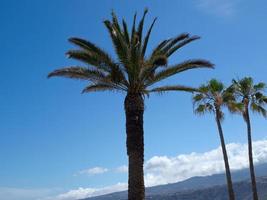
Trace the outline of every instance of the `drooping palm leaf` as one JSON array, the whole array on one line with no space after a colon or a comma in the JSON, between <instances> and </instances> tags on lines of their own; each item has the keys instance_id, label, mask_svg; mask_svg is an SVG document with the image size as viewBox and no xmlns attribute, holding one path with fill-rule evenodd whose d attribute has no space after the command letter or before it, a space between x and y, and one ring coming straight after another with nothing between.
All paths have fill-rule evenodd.
<instances>
[{"instance_id":1,"label":"drooping palm leaf","mask_svg":"<svg viewBox=\"0 0 267 200\"><path fill-rule=\"evenodd\" d=\"M93 84L95 85L90 85L84 88L82 92L83 93L95 92L100 91L112 91L117 90L119 91L120 89L107 84Z\"/></svg>"},{"instance_id":2,"label":"drooping palm leaf","mask_svg":"<svg viewBox=\"0 0 267 200\"><path fill-rule=\"evenodd\" d=\"M168 69L163 69L155 74L153 80L149 80L146 84L146 86L149 86L153 84L169 77L181 72L192 69L201 68L213 68L214 65L208 61L204 60L188 60L173 66L166 68Z\"/></svg>"},{"instance_id":3,"label":"drooping palm leaf","mask_svg":"<svg viewBox=\"0 0 267 200\"><path fill-rule=\"evenodd\" d=\"M151 92L155 92L160 93L171 91L181 91L190 92L194 92L199 91L195 88L190 87L179 85L176 85L172 86L163 86L154 88L150 90L147 91Z\"/></svg>"},{"instance_id":4,"label":"drooping palm leaf","mask_svg":"<svg viewBox=\"0 0 267 200\"><path fill-rule=\"evenodd\" d=\"M85 80L94 82L98 80L101 80L106 78L106 75L100 71L96 70L92 70L82 67L66 67L68 68L59 69L52 72L48 74L49 79L51 77L58 76L75 79Z\"/></svg>"}]
</instances>

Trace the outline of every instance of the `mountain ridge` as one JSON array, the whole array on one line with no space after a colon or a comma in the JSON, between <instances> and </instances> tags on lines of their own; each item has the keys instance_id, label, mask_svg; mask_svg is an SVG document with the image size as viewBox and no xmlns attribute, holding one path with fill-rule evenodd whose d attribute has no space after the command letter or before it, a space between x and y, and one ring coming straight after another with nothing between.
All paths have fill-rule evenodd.
<instances>
[{"instance_id":1,"label":"mountain ridge","mask_svg":"<svg viewBox=\"0 0 267 200\"><path fill-rule=\"evenodd\" d=\"M161 199L162 200L195 200L196 193L198 198L197 200L201 200L203 195L205 200L223 200L227 199L227 194L226 185L225 174L215 174L208 176L199 176L190 178L186 180L175 183L150 187L146 188L146 199L157 200ZM246 169L232 171L232 175L234 184L234 188L237 196L237 200L243 200L250 199L249 197L251 194L249 177L249 171L246 167ZM255 166L260 196L265 199L262 200L267 200L267 163L266 163ZM83 200L127 200L127 191L123 191L104 195L82 199ZM239 193L243 193L240 197ZM202 193L202 197L198 196ZM209 194L206 198L206 194Z\"/></svg>"}]
</instances>

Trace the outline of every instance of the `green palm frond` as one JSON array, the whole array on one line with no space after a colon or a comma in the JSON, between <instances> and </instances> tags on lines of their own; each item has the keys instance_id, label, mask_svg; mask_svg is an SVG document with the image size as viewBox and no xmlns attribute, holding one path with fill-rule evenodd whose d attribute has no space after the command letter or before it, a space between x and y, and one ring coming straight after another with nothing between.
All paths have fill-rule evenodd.
<instances>
[{"instance_id":1,"label":"green palm frond","mask_svg":"<svg viewBox=\"0 0 267 200\"><path fill-rule=\"evenodd\" d=\"M111 72L114 67L115 69L119 68L118 64L115 63L111 57L106 52L89 41L82 39L73 37L69 39L70 42L82 48L82 50L71 50L66 53L70 59L71 58L72 58L86 63L90 65L92 65L98 68L107 72Z\"/></svg>"},{"instance_id":2,"label":"green palm frond","mask_svg":"<svg viewBox=\"0 0 267 200\"><path fill-rule=\"evenodd\" d=\"M239 103L234 101L230 101L227 105L227 107L230 113L241 114L244 112L244 107L243 103Z\"/></svg>"},{"instance_id":3,"label":"green palm frond","mask_svg":"<svg viewBox=\"0 0 267 200\"><path fill-rule=\"evenodd\" d=\"M124 37L128 45L130 45L130 38L127 25L125 20L123 19L122 23L123 23Z\"/></svg>"},{"instance_id":4,"label":"green palm frond","mask_svg":"<svg viewBox=\"0 0 267 200\"><path fill-rule=\"evenodd\" d=\"M104 57L109 57L107 53L105 53L102 49L98 47L94 44L89 41L79 38L73 37L71 38L69 38L69 42L70 42L87 51L92 52L96 54L101 55Z\"/></svg>"},{"instance_id":5,"label":"green palm frond","mask_svg":"<svg viewBox=\"0 0 267 200\"><path fill-rule=\"evenodd\" d=\"M137 14L136 12L133 19L132 29L131 34L131 46L135 44L134 42L136 37L136 26L135 28L136 24L136 20Z\"/></svg>"},{"instance_id":6,"label":"green palm frond","mask_svg":"<svg viewBox=\"0 0 267 200\"><path fill-rule=\"evenodd\" d=\"M119 24L118 19L114 11L113 10L111 14L112 18L112 24L114 28L115 30L116 28L116 32L121 35L122 35L122 33L121 28Z\"/></svg>"},{"instance_id":7,"label":"green palm frond","mask_svg":"<svg viewBox=\"0 0 267 200\"><path fill-rule=\"evenodd\" d=\"M213 68L213 64L208 61L198 59L200 60L188 60L174 66L170 67L169 67L158 72L157 72L152 80L148 80L148 81L145 86L149 86L153 84L169 77L176 74L187 70L199 68Z\"/></svg>"},{"instance_id":8,"label":"green palm frond","mask_svg":"<svg viewBox=\"0 0 267 200\"><path fill-rule=\"evenodd\" d=\"M129 84L128 83L126 79L124 74L118 65L115 65L109 66L102 62L102 60L97 60L100 58L94 55L92 56L87 52L80 50L72 50L67 52L67 54L70 56L68 57L78 60L83 61L83 62L96 67L97 69L97 71L103 71L104 74L110 74L111 80L117 83L121 83L126 86L128 87Z\"/></svg>"},{"instance_id":9,"label":"green palm frond","mask_svg":"<svg viewBox=\"0 0 267 200\"><path fill-rule=\"evenodd\" d=\"M152 56L159 54L163 54L167 56L168 57L170 56L176 51L182 47L186 45L195 40L200 39L200 37L198 36L191 36L187 33L183 33L177 36L177 37L162 41L152 52L151 58Z\"/></svg>"},{"instance_id":10,"label":"green palm frond","mask_svg":"<svg viewBox=\"0 0 267 200\"><path fill-rule=\"evenodd\" d=\"M211 79L209 82L209 87L211 92L213 93L218 92L216 93L220 92L218 93L222 92L225 87L224 87L223 83L215 79Z\"/></svg>"},{"instance_id":11,"label":"green palm frond","mask_svg":"<svg viewBox=\"0 0 267 200\"><path fill-rule=\"evenodd\" d=\"M192 87L190 87L179 85L176 85L172 86L167 86L157 87L147 91L151 92L155 92L160 93L171 91L178 91L193 92L197 91L197 89Z\"/></svg>"},{"instance_id":12,"label":"green palm frond","mask_svg":"<svg viewBox=\"0 0 267 200\"><path fill-rule=\"evenodd\" d=\"M175 52L182 47L192 42L193 41L200 39L200 37L198 36L193 36L191 37L187 39L186 39L180 43L179 43L169 50L168 51L166 54L168 58L169 57Z\"/></svg>"},{"instance_id":13,"label":"green palm frond","mask_svg":"<svg viewBox=\"0 0 267 200\"><path fill-rule=\"evenodd\" d=\"M250 107L252 111L261 115L266 118L267 118L267 113L266 109L262 106L256 103L252 102L250 105Z\"/></svg>"},{"instance_id":14,"label":"green palm frond","mask_svg":"<svg viewBox=\"0 0 267 200\"><path fill-rule=\"evenodd\" d=\"M206 85L202 84L198 89L200 93L204 94L208 93L210 88L209 89L208 85Z\"/></svg>"},{"instance_id":15,"label":"green palm frond","mask_svg":"<svg viewBox=\"0 0 267 200\"><path fill-rule=\"evenodd\" d=\"M173 38L162 48L161 49L162 52L166 53L175 45L179 42L189 38L190 34L189 36L189 33L183 33L177 36L178 37Z\"/></svg>"},{"instance_id":16,"label":"green palm frond","mask_svg":"<svg viewBox=\"0 0 267 200\"><path fill-rule=\"evenodd\" d=\"M259 83L254 85L253 88L255 91L256 92L264 91L266 87L266 84L262 82Z\"/></svg>"},{"instance_id":17,"label":"green palm frond","mask_svg":"<svg viewBox=\"0 0 267 200\"><path fill-rule=\"evenodd\" d=\"M150 36L152 30L155 23L157 19L158 18L155 18L152 23L144 39L144 42L142 48L142 57L144 58L146 52L147 46Z\"/></svg>"},{"instance_id":18,"label":"green palm frond","mask_svg":"<svg viewBox=\"0 0 267 200\"><path fill-rule=\"evenodd\" d=\"M103 84L99 83L100 84L96 84L90 85L83 89L82 93L86 93L100 91L112 91L121 90L111 85L107 84Z\"/></svg>"},{"instance_id":19,"label":"green palm frond","mask_svg":"<svg viewBox=\"0 0 267 200\"><path fill-rule=\"evenodd\" d=\"M198 104L194 110L194 113L200 115L202 115L206 113L212 113L214 112L214 108L212 104L208 103L204 103L206 104Z\"/></svg>"},{"instance_id":20,"label":"green palm frond","mask_svg":"<svg viewBox=\"0 0 267 200\"><path fill-rule=\"evenodd\" d=\"M151 58L156 55L159 54L163 54L162 48L164 48L171 40L172 42L172 38L164 40L157 45L152 52L151 57Z\"/></svg>"},{"instance_id":21,"label":"green palm frond","mask_svg":"<svg viewBox=\"0 0 267 200\"><path fill-rule=\"evenodd\" d=\"M109 65L113 65L114 63L114 62L108 54L103 50L94 44L89 41L79 38L78 38L73 37L69 39L69 42L76 45L86 51L90 53L90 54L94 54L97 55L104 61Z\"/></svg>"},{"instance_id":22,"label":"green palm frond","mask_svg":"<svg viewBox=\"0 0 267 200\"><path fill-rule=\"evenodd\" d=\"M145 17L148 12L148 9L145 9L143 15L143 16L139 23L137 33L139 40L140 43L142 43L142 38L143 28Z\"/></svg>"},{"instance_id":23,"label":"green palm frond","mask_svg":"<svg viewBox=\"0 0 267 200\"><path fill-rule=\"evenodd\" d=\"M77 60L85 63L89 65L89 66L93 66L100 70L102 70L106 72L109 72L111 70L111 66L106 63L99 56L94 54L89 54L91 53L81 50L71 50L66 53L66 54L68 57L69 58ZM115 67L115 64L114 65Z\"/></svg>"},{"instance_id":24,"label":"green palm frond","mask_svg":"<svg viewBox=\"0 0 267 200\"><path fill-rule=\"evenodd\" d=\"M65 68L59 69L49 73L48 78L57 76L60 77L72 78L75 79L86 80L94 82L98 80L101 80L106 78L106 75L100 71L96 70L91 70L87 68L81 67L67 67Z\"/></svg>"},{"instance_id":25,"label":"green palm frond","mask_svg":"<svg viewBox=\"0 0 267 200\"><path fill-rule=\"evenodd\" d=\"M205 99L205 95L202 93L198 93L194 95L193 96L193 102L195 103L199 102L203 100L204 97ZM198 91L199 91L199 90L198 89Z\"/></svg>"},{"instance_id":26,"label":"green palm frond","mask_svg":"<svg viewBox=\"0 0 267 200\"><path fill-rule=\"evenodd\" d=\"M114 48L119 59L122 64L123 62L123 65L128 66L129 62L129 51L127 43L124 38L120 31L113 23L108 20L105 20L104 23L109 33L113 43Z\"/></svg>"},{"instance_id":27,"label":"green palm frond","mask_svg":"<svg viewBox=\"0 0 267 200\"><path fill-rule=\"evenodd\" d=\"M237 80L233 80L233 85L235 86L235 90L238 95L243 96L250 96L250 95L253 91L253 79L250 77L244 77L243 79Z\"/></svg>"}]
</instances>

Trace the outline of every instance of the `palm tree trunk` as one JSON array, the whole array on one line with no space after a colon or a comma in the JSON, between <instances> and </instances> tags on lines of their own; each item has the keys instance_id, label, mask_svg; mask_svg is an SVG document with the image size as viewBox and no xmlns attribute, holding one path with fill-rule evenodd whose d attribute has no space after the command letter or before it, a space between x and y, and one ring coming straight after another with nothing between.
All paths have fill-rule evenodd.
<instances>
[{"instance_id":1,"label":"palm tree trunk","mask_svg":"<svg viewBox=\"0 0 267 200\"><path fill-rule=\"evenodd\" d=\"M143 123L144 105L144 101L141 94L132 94L128 93L126 97L124 102L126 117L126 129L127 139L126 143L127 149L127 153L129 161L128 166L129 166L128 171L129 175L128 180L128 200L144 200L145 196L144 177L143 167L144 159L144 140Z\"/></svg>"},{"instance_id":2,"label":"palm tree trunk","mask_svg":"<svg viewBox=\"0 0 267 200\"><path fill-rule=\"evenodd\" d=\"M223 132L221 125L220 118L220 111L216 109L216 120L221 144L223 155L225 166L226 175L228 191L229 200L235 200L235 196L233 186L231 175L229 164L227 152L224 139Z\"/></svg>"},{"instance_id":3,"label":"palm tree trunk","mask_svg":"<svg viewBox=\"0 0 267 200\"><path fill-rule=\"evenodd\" d=\"M256 181L254 166L253 159L252 143L251 128L249 112L248 105L246 105L245 110L245 118L247 126L247 130L248 144L248 148L249 162L250 170L251 180L253 196L253 200L258 200L257 188Z\"/></svg>"}]
</instances>

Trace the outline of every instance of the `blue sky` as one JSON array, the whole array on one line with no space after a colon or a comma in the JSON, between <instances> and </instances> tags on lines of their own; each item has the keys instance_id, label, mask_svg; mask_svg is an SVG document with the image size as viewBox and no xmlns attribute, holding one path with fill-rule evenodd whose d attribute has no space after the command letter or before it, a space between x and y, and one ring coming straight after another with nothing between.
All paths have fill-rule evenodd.
<instances>
[{"instance_id":1,"label":"blue sky","mask_svg":"<svg viewBox=\"0 0 267 200\"><path fill-rule=\"evenodd\" d=\"M48 80L46 77L48 73L55 69L76 63L67 59L64 53L72 47L67 41L68 37L75 36L85 38L104 48L113 55L112 45L102 21L110 17L110 13L113 8L119 17L125 17L130 24L135 10L141 15L145 7L149 7L147 26L156 15L158 19L149 44L149 50L160 41L184 32L202 36L201 40L192 43L179 51L171 58L170 63L179 62L189 58L205 58L216 64L216 70L203 69L182 73L164 82L196 86L214 77L228 84L232 78L251 76L257 81L266 81L267 66L266 51L267 47L266 2L262 0L255 1L227 0L192 0L146 1L119 1L103 0L99 1L79 0L51 0L29 1L1 0L0 7L1 41L0 94L0 199L4 198L1 194L11 188L13 193L25 192L33 197L28 196L24 199L36 199L35 192L41 197L51 193L55 194L78 188L97 188L127 181L127 173L117 173L116 168L127 164L125 145L125 123L123 105L124 94L110 93L100 93L81 95L81 90L87 83L59 78ZM189 154L193 152L207 152L218 147L219 142L214 121L211 115L200 117L194 115L192 109L191 95L184 93L169 93L164 95L153 95L146 100L145 121L145 155L146 161L155 156L174 157L181 154ZM241 117L227 115L223 125L227 143L246 143L245 125ZM266 140L266 121L255 114L253 120L253 140ZM97 167L102 169L98 175L87 174L84 170ZM17 200L15 195L12 200Z\"/></svg>"}]
</instances>

